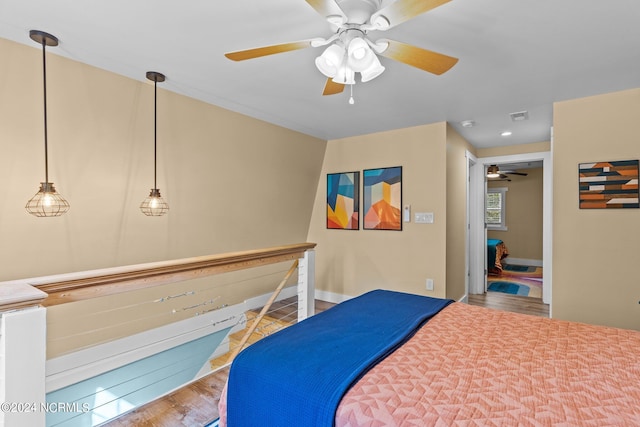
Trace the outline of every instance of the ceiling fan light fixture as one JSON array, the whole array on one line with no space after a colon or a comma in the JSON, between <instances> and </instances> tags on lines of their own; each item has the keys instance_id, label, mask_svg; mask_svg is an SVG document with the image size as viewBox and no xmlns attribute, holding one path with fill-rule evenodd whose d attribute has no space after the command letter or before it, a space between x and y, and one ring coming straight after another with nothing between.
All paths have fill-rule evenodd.
<instances>
[{"instance_id":1,"label":"ceiling fan light fixture","mask_svg":"<svg viewBox=\"0 0 640 427\"><path fill-rule=\"evenodd\" d=\"M378 40L374 42L373 42L368 39L366 40L369 45L376 54L381 54L387 50L389 46L389 42L383 39L384 40Z\"/></svg>"},{"instance_id":2,"label":"ceiling fan light fixture","mask_svg":"<svg viewBox=\"0 0 640 427\"><path fill-rule=\"evenodd\" d=\"M350 67L356 72L361 72L371 66L376 56L364 39L360 38L354 38L349 44L347 52L348 52L348 62Z\"/></svg>"},{"instance_id":3,"label":"ceiling fan light fixture","mask_svg":"<svg viewBox=\"0 0 640 427\"><path fill-rule=\"evenodd\" d=\"M376 29L384 31L390 27L390 21L383 15L379 14L371 17L371 23Z\"/></svg>"},{"instance_id":4,"label":"ceiling fan light fixture","mask_svg":"<svg viewBox=\"0 0 640 427\"><path fill-rule=\"evenodd\" d=\"M492 165L488 167L487 172L487 178L499 178L500 176L500 174L499 169L497 165Z\"/></svg>"},{"instance_id":5,"label":"ceiling fan light fixture","mask_svg":"<svg viewBox=\"0 0 640 427\"><path fill-rule=\"evenodd\" d=\"M326 19L329 23L330 24L339 27L346 22L346 17L341 15L330 15L326 17Z\"/></svg>"},{"instance_id":6,"label":"ceiling fan light fixture","mask_svg":"<svg viewBox=\"0 0 640 427\"><path fill-rule=\"evenodd\" d=\"M343 47L337 44L332 44L319 56L315 60L316 66L321 73L330 78L334 78L338 72L343 61L345 50Z\"/></svg>"},{"instance_id":7,"label":"ceiling fan light fixture","mask_svg":"<svg viewBox=\"0 0 640 427\"><path fill-rule=\"evenodd\" d=\"M355 60L361 60L365 58L370 51L370 49L368 45L364 39L360 37L356 37L349 43L348 50L349 57Z\"/></svg>"},{"instance_id":8,"label":"ceiling fan light fixture","mask_svg":"<svg viewBox=\"0 0 640 427\"><path fill-rule=\"evenodd\" d=\"M333 82L345 85L351 85L355 84L355 74L354 70L346 66L343 66L339 68L337 73L333 79L332 78Z\"/></svg>"},{"instance_id":9,"label":"ceiling fan light fixture","mask_svg":"<svg viewBox=\"0 0 640 427\"><path fill-rule=\"evenodd\" d=\"M369 81L379 76L385 71L385 67L381 64L377 56L373 54L373 59L369 67L361 71L361 81L364 83Z\"/></svg>"}]
</instances>

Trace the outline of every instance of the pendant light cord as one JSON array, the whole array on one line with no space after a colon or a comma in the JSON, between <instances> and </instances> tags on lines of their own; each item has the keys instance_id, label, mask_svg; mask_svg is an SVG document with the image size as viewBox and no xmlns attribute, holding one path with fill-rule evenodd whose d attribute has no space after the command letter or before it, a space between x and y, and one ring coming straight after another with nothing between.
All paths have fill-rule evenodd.
<instances>
[{"instance_id":1,"label":"pendant light cord","mask_svg":"<svg viewBox=\"0 0 640 427\"><path fill-rule=\"evenodd\" d=\"M157 190L157 76L154 80L154 190Z\"/></svg>"},{"instance_id":2,"label":"pendant light cord","mask_svg":"<svg viewBox=\"0 0 640 427\"><path fill-rule=\"evenodd\" d=\"M43 73L44 103L44 136L45 158L45 183L48 183L48 140L47 117L47 93L46 70L46 57L45 52L46 40L42 39Z\"/></svg>"}]
</instances>

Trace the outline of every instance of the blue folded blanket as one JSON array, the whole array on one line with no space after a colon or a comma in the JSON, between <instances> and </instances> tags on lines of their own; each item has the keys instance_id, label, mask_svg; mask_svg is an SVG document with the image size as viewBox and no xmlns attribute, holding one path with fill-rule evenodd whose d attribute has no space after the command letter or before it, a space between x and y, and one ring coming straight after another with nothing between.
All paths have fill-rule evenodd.
<instances>
[{"instance_id":1,"label":"blue folded blanket","mask_svg":"<svg viewBox=\"0 0 640 427\"><path fill-rule=\"evenodd\" d=\"M376 290L342 303L251 345L237 356L230 369L227 392L227 422L229 427L283 426L327 427L333 425L336 410L342 397L351 386L370 369L405 342L427 321L453 301L390 291Z\"/></svg>"}]
</instances>

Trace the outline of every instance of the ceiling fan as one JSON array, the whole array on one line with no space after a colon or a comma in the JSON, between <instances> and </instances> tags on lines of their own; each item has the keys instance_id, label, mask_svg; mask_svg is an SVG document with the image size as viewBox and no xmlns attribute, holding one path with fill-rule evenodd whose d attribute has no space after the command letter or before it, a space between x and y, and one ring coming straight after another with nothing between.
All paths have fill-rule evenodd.
<instances>
[{"instance_id":1,"label":"ceiling fan","mask_svg":"<svg viewBox=\"0 0 640 427\"><path fill-rule=\"evenodd\" d=\"M500 170L498 165L490 165L487 169L487 175L486 173L487 178L491 179L495 179L511 181L507 175L512 175L527 176L528 174L523 172L519 172L514 170Z\"/></svg>"},{"instance_id":2,"label":"ceiling fan","mask_svg":"<svg viewBox=\"0 0 640 427\"><path fill-rule=\"evenodd\" d=\"M367 82L382 74L385 68L378 59L378 55L404 63L437 75L443 74L457 63L457 58L385 38L374 40L369 37L370 33L376 31L385 31L419 15L450 1L451 0L397 0L385 7L381 7L383 0L306 0L308 4L327 20L335 32L333 36L326 39L316 38L226 53L226 57L235 61L241 61L311 47L329 46L315 60L316 67L328 78L322 95L329 95L341 93L346 85L355 85L355 73L360 73L362 82Z\"/></svg>"}]
</instances>

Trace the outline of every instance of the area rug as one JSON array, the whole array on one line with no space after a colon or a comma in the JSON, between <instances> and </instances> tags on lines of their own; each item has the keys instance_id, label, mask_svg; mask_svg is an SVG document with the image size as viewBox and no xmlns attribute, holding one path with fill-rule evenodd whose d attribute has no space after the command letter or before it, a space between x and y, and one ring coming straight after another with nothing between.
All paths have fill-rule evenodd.
<instances>
[{"instance_id":1,"label":"area rug","mask_svg":"<svg viewBox=\"0 0 640 427\"><path fill-rule=\"evenodd\" d=\"M495 281L490 283L488 287L488 291L505 293L514 295L523 296L528 296L530 292L530 287L526 285L509 282L501 281Z\"/></svg>"},{"instance_id":2,"label":"area rug","mask_svg":"<svg viewBox=\"0 0 640 427\"><path fill-rule=\"evenodd\" d=\"M513 295L527 296L533 298L542 298L542 267L535 267L526 265L506 264L499 275L491 274L487 279L487 291L506 293ZM511 286L505 285L505 283L513 285Z\"/></svg>"},{"instance_id":3,"label":"area rug","mask_svg":"<svg viewBox=\"0 0 640 427\"><path fill-rule=\"evenodd\" d=\"M528 273L534 272L536 271L536 267L534 266L520 265L511 264L507 264L504 266L504 270L509 271Z\"/></svg>"},{"instance_id":4,"label":"area rug","mask_svg":"<svg viewBox=\"0 0 640 427\"><path fill-rule=\"evenodd\" d=\"M506 277L514 277L527 279L532 280L542 281L542 275L543 269L541 268L543 267L512 264L504 264L502 272L497 276Z\"/></svg>"}]
</instances>

